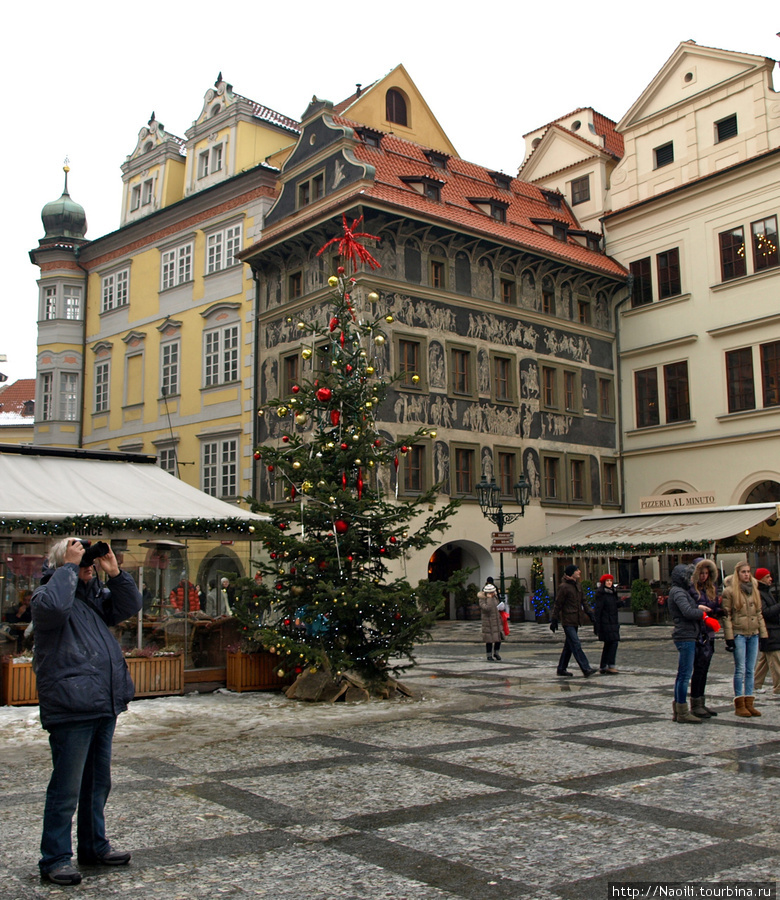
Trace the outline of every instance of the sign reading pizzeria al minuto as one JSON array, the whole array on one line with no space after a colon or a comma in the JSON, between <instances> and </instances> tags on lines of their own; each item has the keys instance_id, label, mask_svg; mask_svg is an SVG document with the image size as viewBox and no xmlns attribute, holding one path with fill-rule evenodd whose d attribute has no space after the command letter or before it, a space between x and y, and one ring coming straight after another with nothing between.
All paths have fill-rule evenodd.
<instances>
[{"instance_id":1,"label":"sign reading pizzeria al minuto","mask_svg":"<svg viewBox=\"0 0 780 900\"><path fill-rule=\"evenodd\" d=\"M702 493L670 494L644 497L640 497L639 508L641 512L645 512L681 509L705 506L713 506L716 502L714 492L706 492Z\"/></svg>"}]
</instances>

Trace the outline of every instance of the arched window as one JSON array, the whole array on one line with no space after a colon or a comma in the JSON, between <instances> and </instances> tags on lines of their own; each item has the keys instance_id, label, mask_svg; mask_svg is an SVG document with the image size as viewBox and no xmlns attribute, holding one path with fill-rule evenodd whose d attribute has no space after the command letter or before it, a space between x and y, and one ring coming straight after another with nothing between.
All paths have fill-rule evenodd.
<instances>
[{"instance_id":1,"label":"arched window","mask_svg":"<svg viewBox=\"0 0 780 900\"><path fill-rule=\"evenodd\" d=\"M386 94L386 117L389 122L404 126L408 125L406 100L399 90L393 89L389 89Z\"/></svg>"}]
</instances>

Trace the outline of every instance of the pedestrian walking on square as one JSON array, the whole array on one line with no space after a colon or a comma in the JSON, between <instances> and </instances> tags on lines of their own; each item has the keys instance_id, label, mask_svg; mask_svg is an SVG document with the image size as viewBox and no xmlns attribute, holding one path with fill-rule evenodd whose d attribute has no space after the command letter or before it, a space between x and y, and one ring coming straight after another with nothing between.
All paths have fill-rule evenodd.
<instances>
[{"instance_id":1,"label":"pedestrian walking on square","mask_svg":"<svg viewBox=\"0 0 780 900\"><path fill-rule=\"evenodd\" d=\"M674 567L671 574L671 587L668 597L668 608L674 624L672 638L678 651L678 668L674 688L673 713L673 721L688 724L700 724L703 720L688 709L687 694L693 671L696 644L700 631L700 625L708 611L708 607L695 602L691 593L691 577L695 568L689 564L681 564Z\"/></svg>"},{"instance_id":2,"label":"pedestrian walking on square","mask_svg":"<svg viewBox=\"0 0 780 900\"><path fill-rule=\"evenodd\" d=\"M723 613L720 600L717 594L717 584L718 572L714 562L702 558L694 561L695 566L691 580L690 592L694 603L707 608L695 645L694 664L690 688L691 692L691 713L700 718L708 718L717 716L716 712L708 708L705 703L706 683L711 661L715 648L715 632L712 621L722 617Z\"/></svg>"},{"instance_id":3,"label":"pedestrian walking on square","mask_svg":"<svg viewBox=\"0 0 780 900\"><path fill-rule=\"evenodd\" d=\"M500 613L504 608L504 603L500 599L496 588L492 581L488 581L483 588L477 595L481 614L482 639L485 643L487 657L487 661L502 661L499 654L503 633L503 625Z\"/></svg>"},{"instance_id":4,"label":"pedestrian walking on square","mask_svg":"<svg viewBox=\"0 0 780 900\"><path fill-rule=\"evenodd\" d=\"M616 656L620 639L620 629L618 613L618 609L625 605L626 601L619 599L614 583L614 578L611 574L607 573L601 576L593 601L594 630L598 639L603 642L603 646L599 669L601 674L615 675L619 673L616 667Z\"/></svg>"},{"instance_id":5,"label":"pedestrian walking on square","mask_svg":"<svg viewBox=\"0 0 780 900\"><path fill-rule=\"evenodd\" d=\"M724 623L724 633L727 651L734 653L734 673L735 715L740 717L761 716L754 704L754 683L755 667L760 639L769 637L763 617L761 599L758 583L752 576L749 563L742 561L736 564L733 576L723 590L722 605L725 616Z\"/></svg>"},{"instance_id":6,"label":"pedestrian walking on square","mask_svg":"<svg viewBox=\"0 0 780 900\"><path fill-rule=\"evenodd\" d=\"M580 667L585 678L589 677L597 672L590 664L582 648L578 632L579 626L593 621L593 615L583 596L580 583L581 573L579 566L572 564L565 568L563 578L558 588L551 612L550 630L555 633L561 623L566 637L557 668L557 675L563 677L572 677L567 668L572 655Z\"/></svg>"},{"instance_id":7,"label":"pedestrian walking on square","mask_svg":"<svg viewBox=\"0 0 780 900\"><path fill-rule=\"evenodd\" d=\"M42 727L49 732L53 769L46 795L39 866L42 877L58 885L79 885L82 874L72 866L72 819L77 807L78 861L84 865L127 865L132 854L112 849L105 833L104 810L111 786L112 740L118 714L125 710L135 691L120 646L108 628L140 612L143 600L130 575L121 571L113 551L104 543L105 554L95 559L98 566L109 578L104 586L94 575L94 566L85 555L85 546L79 539L65 539L55 543L48 554L52 573L33 594L32 609L35 639L34 657Z\"/></svg>"},{"instance_id":8,"label":"pedestrian walking on square","mask_svg":"<svg viewBox=\"0 0 780 900\"><path fill-rule=\"evenodd\" d=\"M774 699L780 695L780 602L772 595L770 590L773 579L768 569L759 567L755 572L755 577L758 583L762 604L762 612L768 634L767 638L759 642L759 654L755 672L755 692L763 692L763 685L767 672L771 673L772 683L772 693L770 697Z\"/></svg>"}]
</instances>

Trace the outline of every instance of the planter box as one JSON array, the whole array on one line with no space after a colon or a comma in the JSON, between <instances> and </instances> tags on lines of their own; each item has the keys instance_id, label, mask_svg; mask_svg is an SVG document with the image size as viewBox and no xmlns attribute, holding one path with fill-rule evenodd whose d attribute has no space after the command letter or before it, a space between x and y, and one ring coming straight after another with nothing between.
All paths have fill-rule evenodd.
<instances>
[{"instance_id":1,"label":"planter box","mask_svg":"<svg viewBox=\"0 0 780 900\"><path fill-rule=\"evenodd\" d=\"M11 658L2 659L2 705L37 705L38 700L36 677L30 661L15 664Z\"/></svg>"},{"instance_id":2,"label":"planter box","mask_svg":"<svg viewBox=\"0 0 780 900\"><path fill-rule=\"evenodd\" d=\"M227 685L228 690L239 692L249 691L280 690L292 683L292 676L279 677L277 673L278 657L274 654L264 652L247 654L242 652L227 652Z\"/></svg>"},{"instance_id":3,"label":"planter box","mask_svg":"<svg viewBox=\"0 0 780 900\"><path fill-rule=\"evenodd\" d=\"M135 698L174 695L181 695L184 691L184 655L165 657L129 657L125 659L135 686Z\"/></svg>"}]
</instances>

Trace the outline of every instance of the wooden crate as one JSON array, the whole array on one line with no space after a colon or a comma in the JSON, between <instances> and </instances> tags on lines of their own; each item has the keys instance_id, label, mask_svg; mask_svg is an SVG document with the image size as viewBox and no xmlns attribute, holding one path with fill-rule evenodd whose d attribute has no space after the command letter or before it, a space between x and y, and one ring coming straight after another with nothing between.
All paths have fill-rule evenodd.
<instances>
[{"instance_id":1,"label":"wooden crate","mask_svg":"<svg viewBox=\"0 0 780 900\"><path fill-rule=\"evenodd\" d=\"M241 652L227 652L227 689L237 692L271 690L281 690L292 682L291 676L280 677L277 672L279 658L274 654L266 652L248 654Z\"/></svg>"},{"instance_id":2,"label":"wooden crate","mask_svg":"<svg viewBox=\"0 0 780 900\"><path fill-rule=\"evenodd\" d=\"M31 661L15 662L10 658L3 658L2 663L2 705L36 705L38 701L36 678Z\"/></svg>"},{"instance_id":3,"label":"wooden crate","mask_svg":"<svg viewBox=\"0 0 780 900\"><path fill-rule=\"evenodd\" d=\"M184 655L161 657L127 657L126 661L135 686L135 698L174 695L181 695L184 691Z\"/></svg>"}]
</instances>

